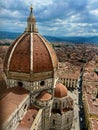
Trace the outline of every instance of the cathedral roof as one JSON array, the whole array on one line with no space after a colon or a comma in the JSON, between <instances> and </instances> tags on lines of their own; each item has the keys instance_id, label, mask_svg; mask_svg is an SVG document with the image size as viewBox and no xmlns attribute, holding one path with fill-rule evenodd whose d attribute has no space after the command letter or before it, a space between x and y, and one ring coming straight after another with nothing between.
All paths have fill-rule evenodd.
<instances>
[{"instance_id":1,"label":"cathedral roof","mask_svg":"<svg viewBox=\"0 0 98 130\"><path fill-rule=\"evenodd\" d=\"M38 97L37 98L37 99L42 101L49 100L51 99L52 95L46 92L41 92L43 93L40 93Z\"/></svg>"},{"instance_id":2,"label":"cathedral roof","mask_svg":"<svg viewBox=\"0 0 98 130\"><path fill-rule=\"evenodd\" d=\"M32 8L31 7L31 11L29 16L27 20L27 27L24 33L17 38L11 45L9 48L5 58L4 66L4 70L6 73L11 72L16 72L30 74L45 72L52 71L55 69L53 68L57 68L58 64L57 58L54 50L47 40L42 36L38 33L38 31L36 27L36 22L35 18L33 14Z\"/></svg>"},{"instance_id":3,"label":"cathedral roof","mask_svg":"<svg viewBox=\"0 0 98 130\"><path fill-rule=\"evenodd\" d=\"M56 85L54 93L54 97L61 98L62 98L66 96L67 96L68 90L67 89L63 84L59 83L57 84Z\"/></svg>"},{"instance_id":4,"label":"cathedral roof","mask_svg":"<svg viewBox=\"0 0 98 130\"><path fill-rule=\"evenodd\" d=\"M32 108L28 108L28 109L22 120L20 121L16 129L14 130L29 130L32 126L33 122L34 122L36 117L38 113L38 109L34 107L30 107Z\"/></svg>"},{"instance_id":5,"label":"cathedral roof","mask_svg":"<svg viewBox=\"0 0 98 130\"><path fill-rule=\"evenodd\" d=\"M9 119L11 115L17 108L17 106L19 106L26 98L27 100L28 95L29 97L29 92L25 89L21 87L12 87L14 88L6 89L4 94L1 94L2 99L1 97L0 102L0 109L3 111L0 111L0 116L1 120L0 121L2 121L2 124L6 123L8 119ZM1 127L1 123L0 125Z\"/></svg>"}]
</instances>

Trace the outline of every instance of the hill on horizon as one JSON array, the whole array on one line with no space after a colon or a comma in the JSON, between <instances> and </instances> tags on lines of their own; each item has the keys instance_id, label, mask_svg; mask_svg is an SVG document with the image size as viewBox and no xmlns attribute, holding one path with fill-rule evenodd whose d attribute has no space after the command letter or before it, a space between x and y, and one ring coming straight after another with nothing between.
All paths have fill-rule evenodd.
<instances>
[{"instance_id":1,"label":"hill on horizon","mask_svg":"<svg viewBox=\"0 0 98 130\"><path fill-rule=\"evenodd\" d=\"M64 42L79 43L85 43L94 44L98 44L98 36L87 36L89 37L85 36L71 36L61 37L47 36L43 36L50 42ZM17 38L21 33L11 32L6 32L0 31L0 37L1 41L3 39L12 39L13 40Z\"/></svg>"}]
</instances>

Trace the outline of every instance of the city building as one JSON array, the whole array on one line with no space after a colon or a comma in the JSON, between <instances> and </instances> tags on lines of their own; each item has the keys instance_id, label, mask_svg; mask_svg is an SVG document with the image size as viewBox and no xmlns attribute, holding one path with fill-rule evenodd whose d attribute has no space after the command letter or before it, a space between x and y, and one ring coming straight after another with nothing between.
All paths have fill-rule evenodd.
<instances>
[{"instance_id":1,"label":"city building","mask_svg":"<svg viewBox=\"0 0 98 130\"><path fill-rule=\"evenodd\" d=\"M83 73L83 83L84 87L86 85L93 85L91 86L95 85L94 86L98 85L98 76L96 72L94 71L96 67L96 63L94 59L90 60L92 61L87 62L87 63L84 68Z\"/></svg>"},{"instance_id":2,"label":"city building","mask_svg":"<svg viewBox=\"0 0 98 130\"><path fill-rule=\"evenodd\" d=\"M98 56L96 56L95 61L95 69L94 69L98 76Z\"/></svg>"},{"instance_id":3,"label":"city building","mask_svg":"<svg viewBox=\"0 0 98 130\"><path fill-rule=\"evenodd\" d=\"M58 77L57 72L58 66L58 62L57 57L53 48L52 47L44 37L40 35L36 26L36 22L35 18L33 14L33 9L31 6L30 10L30 14L27 20L27 28L26 28L24 33L19 36L11 45L8 50L5 59L4 64L5 80L7 85L7 89L2 94L0 98L0 126L1 130L70 130L73 120L73 102L72 98L68 95L67 88L61 84L57 84Z\"/></svg>"},{"instance_id":4,"label":"city building","mask_svg":"<svg viewBox=\"0 0 98 130\"><path fill-rule=\"evenodd\" d=\"M85 86L83 90L83 101L85 113L85 118L86 116L85 120L86 118L86 126L88 129L89 130L97 130L98 124L98 99L97 95L98 93L96 93L97 91L96 87L92 86Z\"/></svg>"},{"instance_id":5,"label":"city building","mask_svg":"<svg viewBox=\"0 0 98 130\"><path fill-rule=\"evenodd\" d=\"M96 65L94 60L90 60L92 61L89 61L86 65L84 69L83 78L83 102L85 114L86 124L87 129L90 130L97 130L98 124L98 77L96 73L95 74L94 69Z\"/></svg>"},{"instance_id":6,"label":"city building","mask_svg":"<svg viewBox=\"0 0 98 130\"><path fill-rule=\"evenodd\" d=\"M79 80L81 67L79 66L74 66L71 64L67 62L63 63L59 63L59 67L58 71L59 77L59 82L63 84L68 88L66 89L72 90L77 88L78 80Z\"/></svg>"}]
</instances>

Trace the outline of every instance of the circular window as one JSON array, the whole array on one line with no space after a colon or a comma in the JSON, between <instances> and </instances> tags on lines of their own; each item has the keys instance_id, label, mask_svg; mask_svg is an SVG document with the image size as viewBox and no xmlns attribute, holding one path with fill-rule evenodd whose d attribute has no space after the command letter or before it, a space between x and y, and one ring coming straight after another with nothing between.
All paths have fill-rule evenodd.
<instances>
[{"instance_id":1,"label":"circular window","mask_svg":"<svg viewBox=\"0 0 98 130\"><path fill-rule=\"evenodd\" d=\"M18 86L21 87L23 86L23 83L22 82L18 82Z\"/></svg>"},{"instance_id":2,"label":"circular window","mask_svg":"<svg viewBox=\"0 0 98 130\"><path fill-rule=\"evenodd\" d=\"M45 81L41 81L40 84L40 86L44 86L45 85Z\"/></svg>"}]
</instances>

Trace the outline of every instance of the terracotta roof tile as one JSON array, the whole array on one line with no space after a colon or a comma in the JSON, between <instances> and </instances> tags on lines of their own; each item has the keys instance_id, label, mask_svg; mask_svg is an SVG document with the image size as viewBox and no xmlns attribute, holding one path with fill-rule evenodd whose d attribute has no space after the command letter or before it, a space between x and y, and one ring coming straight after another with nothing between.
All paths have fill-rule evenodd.
<instances>
[{"instance_id":1,"label":"terracotta roof tile","mask_svg":"<svg viewBox=\"0 0 98 130\"><path fill-rule=\"evenodd\" d=\"M5 94L3 94L2 98L0 100L0 117L2 117L1 119L2 125L5 121L6 123L6 121L10 116L17 108L17 105L18 107L20 103L21 105L21 103L28 95L28 91L23 88L15 87L16 88L11 88L6 90Z\"/></svg>"},{"instance_id":2,"label":"terracotta roof tile","mask_svg":"<svg viewBox=\"0 0 98 130\"><path fill-rule=\"evenodd\" d=\"M38 108L37 110L34 106L33 108L29 108L22 120L20 122L16 129L17 130L29 130L31 127L36 116L38 112Z\"/></svg>"},{"instance_id":3,"label":"terracotta roof tile","mask_svg":"<svg viewBox=\"0 0 98 130\"><path fill-rule=\"evenodd\" d=\"M54 97L62 98L63 97L67 96L68 91L67 90L67 89L63 84L59 83L57 84L56 85L54 93Z\"/></svg>"},{"instance_id":4,"label":"terracotta roof tile","mask_svg":"<svg viewBox=\"0 0 98 130\"><path fill-rule=\"evenodd\" d=\"M12 55L12 56L9 68L10 71L22 72L29 73L30 71L30 35L26 34L23 38L24 39L21 39L19 43L15 49Z\"/></svg>"},{"instance_id":5,"label":"terracotta roof tile","mask_svg":"<svg viewBox=\"0 0 98 130\"><path fill-rule=\"evenodd\" d=\"M36 73L46 72L49 71L53 71L53 69L58 67L58 64L57 57L53 49L49 44L48 41L44 40L44 38L40 35L37 33L25 33L19 37L11 46L8 50L7 54L5 58L4 66L4 70L7 70L13 72L29 73L33 72L33 74ZM16 48L15 46L16 44Z\"/></svg>"},{"instance_id":6,"label":"terracotta roof tile","mask_svg":"<svg viewBox=\"0 0 98 130\"><path fill-rule=\"evenodd\" d=\"M92 130L97 130L98 128L98 119L90 119L90 125Z\"/></svg>"},{"instance_id":7,"label":"terracotta roof tile","mask_svg":"<svg viewBox=\"0 0 98 130\"><path fill-rule=\"evenodd\" d=\"M4 72L6 68L7 69L8 62L10 54L12 50L12 49L18 40L21 36L20 34L20 37L19 37L12 43L8 49L8 50L5 57L4 64Z\"/></svg>"},{"instance_id":8,"label":"terracotta roof tile","mask_svg":"<svg viewBox=\"0 0 98 130\"><path fill-rule=\"evenodd\" d=\"M33 45L33 52L34 56L33 59L33 63L31 64L35 64L33 66L33 70L35 73L40 72L49 71L53 69L52 60L48 51L45 44L43 42L40 37L36 34L33 35L34 43L32 43Z\"/></svg>"},{"instance_id":9,"label":"terracotta roof tile","mask_svg":"<svg viewBox=\"0 0 98 130\"><path fill-rule=\"evenodd\" d=\"M49 100L52 98L52 95L46 92L41 92L43 93L40 93L38 97L37 98L37 99L42 101Z\"/></svg>"},{"instance_id":10,"label":"terracotta roof tile","mask_svg":"<svg viewBox=\"0 0 98 130\"><path fill-rule=\"evenodd\" d=\"M85 97L85 101L86 101L89 112L89 113L93 114L98 115L98 99L96 97L96 101L94 101L92 100L92 96L93 94L92 93L94 89L95 88L91 88L86 86L83 93L84 93Z\"/></svg>"}]
</instances>

